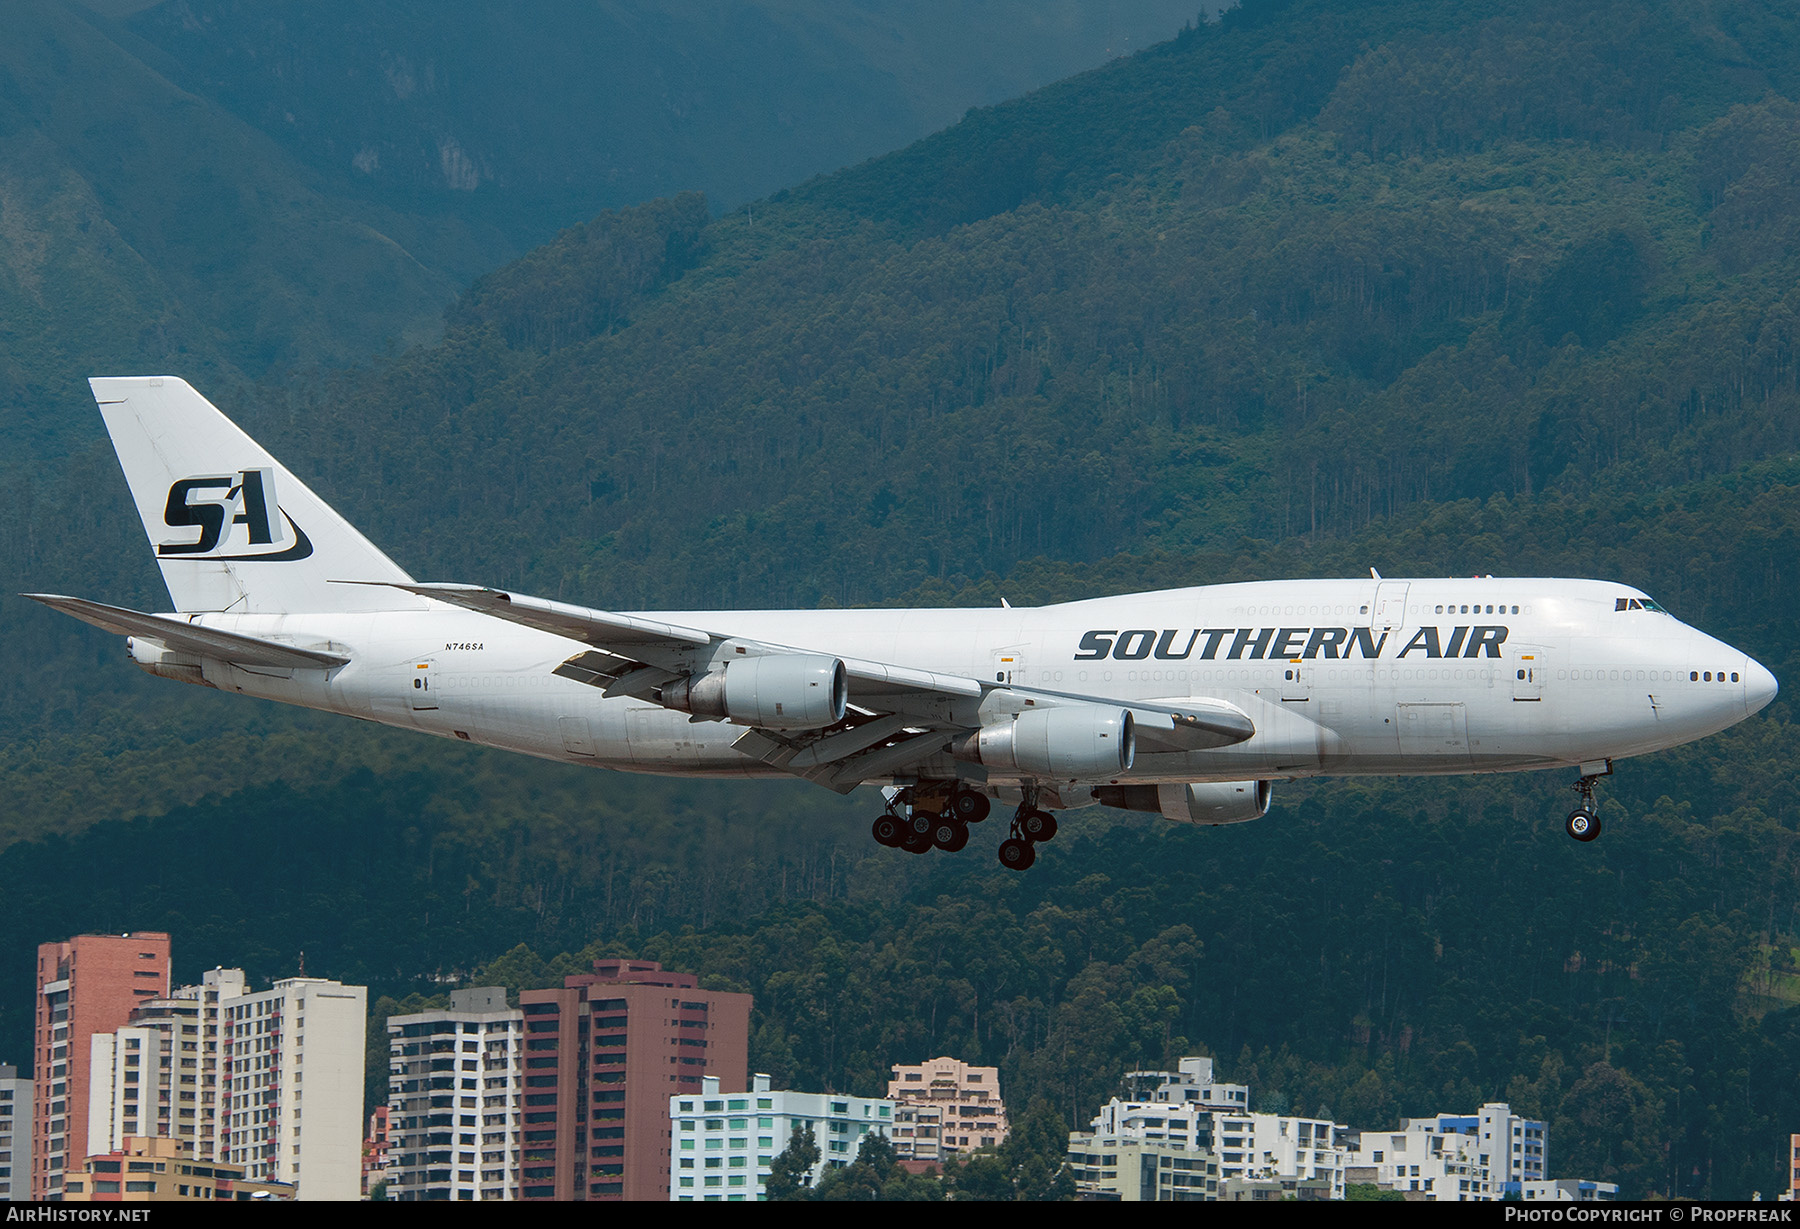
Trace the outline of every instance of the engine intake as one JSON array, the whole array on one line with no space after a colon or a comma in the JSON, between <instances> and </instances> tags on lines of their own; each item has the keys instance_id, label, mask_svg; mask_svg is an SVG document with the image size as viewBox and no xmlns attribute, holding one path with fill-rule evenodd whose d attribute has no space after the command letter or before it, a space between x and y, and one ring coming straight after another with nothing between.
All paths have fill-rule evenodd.
<instances>
[{"instance_id":1,"label":"engine intake","mask_svg":"<svg viewBox=\"0 0 1800 1229\"><path fill-rule=\"evenodd\" d=\"M1067 780L1110 778L1129 770L1135 758L1135 722L1129 709L1082 704L1034 710L1019 714L1014 720L986 726L953 751L959 756L1002 771Z\"/></svg>"},{"instance_id":2,"label":"engine intake","mask_svg":"<svg viewBox=\"0 0 1800 1229\"><path fill-rule=\"evenodd\" d=\"M660 689L659 700L663 705L701 717L725 720L760 728L782 730L821 729L843 720L846 711L847 685L845 668L839 659L824 656L783 654L742 658L701 675L695 675Z\"/></svg>"},{"instance_id":3,"label":"engine intake","mask_svg":"<svg viewBox=\"0 0 1800 1229\"><path fill-rule=\"evenodd\" d=\"M1099 787L1093 792L1100 805L1128 810L1158 813L1173 821L1212 826L1243 822L1263 817L1270 807L1272 791L1269 780L1253 781Z\"/></svg>"}]
</instances>

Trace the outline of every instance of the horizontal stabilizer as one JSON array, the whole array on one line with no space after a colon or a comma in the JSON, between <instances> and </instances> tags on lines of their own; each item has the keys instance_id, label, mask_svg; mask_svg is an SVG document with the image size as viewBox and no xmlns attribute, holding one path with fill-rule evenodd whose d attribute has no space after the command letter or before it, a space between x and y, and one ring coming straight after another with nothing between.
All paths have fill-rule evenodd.
<instances>
[{"instance_id":1,"label":"horizontal stabilizer","mask_svg":"<svg viewBox=\"0 0 1800 1229\"><path fill-rule=\"evenodd\" d=\"M341 655L297 647L244 635L198 626L176 616L135 611L62 595L42 594L21 595L114 634L158 640L173 649L234 664L296 669L332 668L348 664L350 659Z\"/></svg>"}]
</instances>

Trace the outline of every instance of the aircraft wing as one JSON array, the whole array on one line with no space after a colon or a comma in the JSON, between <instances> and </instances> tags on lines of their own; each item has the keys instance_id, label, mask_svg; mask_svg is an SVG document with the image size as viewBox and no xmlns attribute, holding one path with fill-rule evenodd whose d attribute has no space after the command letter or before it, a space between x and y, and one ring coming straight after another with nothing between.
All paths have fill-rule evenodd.
<instances>
[{"instance_id":1,"label":"aircraft wing","mask_svg":"<svg viewBox=\"0 0 1800 1229\"><path fill-rule=\"evenodd\" d=\"M25 594L21 595L114 634L158 640L177 650L234 664L282 668L330 668L348 664L349 657L195 625L179 616L141 612L61 595L45 594Z\"/></svg>"},{"instance_id":2,"label":"aircraft wing","mask_svg":"<svg viewBox=\"0 0 1800 1229\"><path fill-rule=\"evenodd\" d=\"M982 725L981 702L996 689L1069 702L1096 702L1096 698L997 685L963 676L843 656L851 710L844 725L806 738L770 730L748 729L732 745L755 758L845 792L864 780L892 774L945 750L951 739ZM468 585L386 582L392 587L583 643L590 648L565 660L555 674L601 688L604 694L654 700L655 692L732 652L759 655L817 651ZM1248 716L1226 701L1197 699L1189 703L1128 703L1154 750L1199 750L1241 743L1255 732ZM986 777L978 766L961 764L957 771L977 779Z\"/></svg>"}]
</instances>

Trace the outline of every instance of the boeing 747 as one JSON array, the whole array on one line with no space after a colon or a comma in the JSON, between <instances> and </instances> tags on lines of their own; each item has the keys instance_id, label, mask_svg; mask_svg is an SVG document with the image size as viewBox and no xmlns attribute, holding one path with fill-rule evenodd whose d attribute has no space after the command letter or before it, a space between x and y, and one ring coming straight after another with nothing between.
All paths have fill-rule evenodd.
<instances>
[{"instance_id":1,"label":"boeing 747","mask_svg":"<svg viewBox=\"0 0 1800 1229\"><path fill-rule=\"evenodd\" d=\"M418 583L182 379L170 377L97 378L90 382L176 611L152 614L54 594L26 596L127 639L129 656L150 674L570 763L686 777L800 777L841 792L876 783L888 799L873 838L912 852L961 849L996 801L1013 811L999 861L1022 870L1056 831L1055 811L1102 804L1195 824L1230 824L1266 814L1273 780L1332 775L1455 774L1574 768L1579 801L1565 825L1582 842L1600 835L1593 786L1617 761L1690 742L1745 720L1776 696L1776 678L1745 653L1680 622L1637 588L1598 580L1513 578L1288 580L1164 590L1030 608L609 612L470 584Z\"/></svg>"}]
</instances>

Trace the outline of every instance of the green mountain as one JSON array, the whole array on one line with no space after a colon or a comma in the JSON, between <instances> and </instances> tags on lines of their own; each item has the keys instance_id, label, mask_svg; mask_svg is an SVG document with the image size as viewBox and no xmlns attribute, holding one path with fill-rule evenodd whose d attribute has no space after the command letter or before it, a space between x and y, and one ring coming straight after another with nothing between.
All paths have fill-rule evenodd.
<instances>
[{"instance_id":1,"label":"green mountain","mask_svg":"<svg viewBox=\"0 0 1800 1229\"><path fill-rule=\"evenodd\" d=\"M1209 580L1364 572L1603 575L1643 586L1676 613L1800 678L1793 570L1800 535L1795 346L1795 20L1770 4L1294 3L1244 8L1141 54L988 110L916 145L715 218L696 194L601 214L474 284L446 315L443 339L335 376L232 389L216 398L416 575L492 583L608 607L1037 601ZM759 996L753 1062L804 1082L869 1092L887 1063L950 1050L999 1062L1008 1087L1085 1118L1118 1071L1208 1044L1270 1100L1374 1127L1499 1096L1551 1121L1554 1164L1645 1192L1742 1196L1780 1181L1800 1059L1796 737L1786 700L1723 737L1622 767L1605 788L1607 839L1578 849L1557 832L1567 782L1540 777L1283 785L1266 821L1191 833L1145 819L1082 815L1024 878L989 871L985 854L908 860L867 843L868 803L791 790L618 780L251 706L137 677L109 640L14 601L0 606L7 693L0 773L7 951L81 927L171 926L183 959L287 972L295 956L402 996L431 975L551 979L585 949L645 952ZM0 470L0 570L41 587L154 606L160 589L108 455L80 448L64 464ZM28 970L0 964L0 1046L21 1044Z\"/></svg>"},{"instance_id":2,"label":"green mountain","mask_svg":"<svg viewBox=\"0 0 1800 1229\"><path fill-rule=\"evenodd\" d=\"M889 5L873 0L827 8L770 0L708 6L671 3L232 3L227 0L31 0L10 9L0 70L0 438L46 456L95 437L83 377L101 371L176 370L216 387L362 359L436 337L443 308L467 282L598 211L697 186L729 205L900 145L950 121L972 103L994 101L1166 37L1195 15L1189 0L1153 0L1116 15L1080 4Z\"/></svg>"},{"instance_id":3,"label":"green mountain","mask_svg":"<svg viewBox=\"0 0 1800 1229\"><path fill-rule=\"evenodd\" d=\"M794 0L716 0L705 5L664 0L542 0L503 6L411 0L178 0L149 7L128 20L129 29L168 55L175 79L259 129L348 196L380 201L403 211L487 221L526 247L595 212L694 189L729 208L817 174L887 152L957 120L969 106L992 104L1168 38L1197 17L1196 0L1140 0L1128 5L1061 0L992 0L975 6L950 0L867 0L825 5Z\"/></svg>"}]
</instances>

